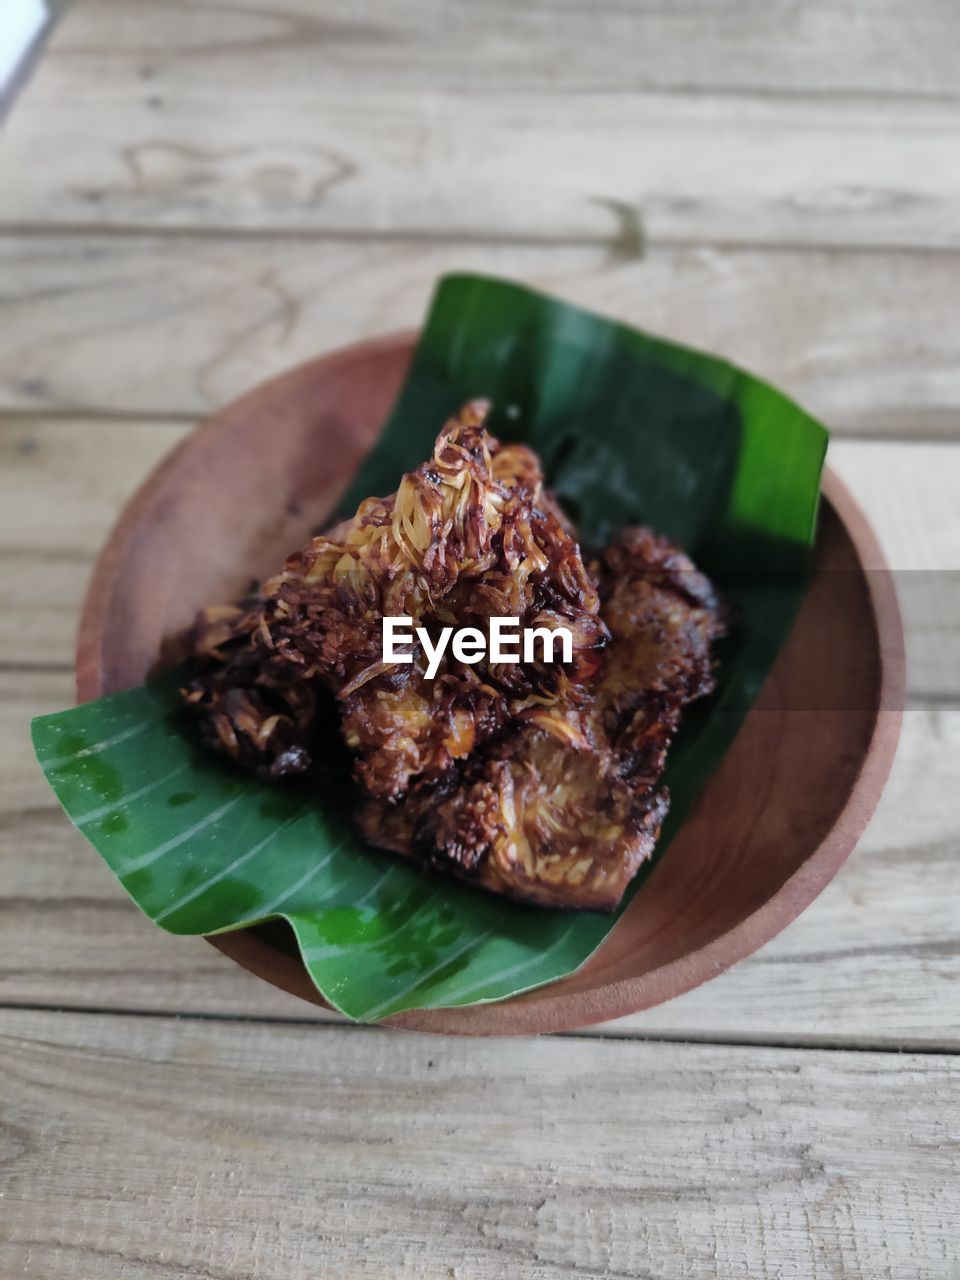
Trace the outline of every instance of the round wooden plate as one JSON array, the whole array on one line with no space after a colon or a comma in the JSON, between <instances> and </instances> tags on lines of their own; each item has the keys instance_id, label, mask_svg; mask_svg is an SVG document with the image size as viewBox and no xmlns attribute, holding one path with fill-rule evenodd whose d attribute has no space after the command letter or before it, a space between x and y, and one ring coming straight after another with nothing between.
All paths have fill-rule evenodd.
<instances>
[{"instance_id":1,"label":"round wooden plate","mask_svg":"<svg viewBox=\"0 0 960 1280\"><path fill-rule=\"evenodd\" d=\"M789 638L733 746L673 844L599 950L577 973L548 987L495 1004L405 1013L389 1020L394 1027L460 1034L520 1034L570 1029L638 1011L687 991L756 950L794 919L833 877L867 824L887 776L898 738L904 676L902 632L896 600L876 538L845 488L827 471L813 582ZM414 338L401 335L358 345L312 361L250 392L201 426L157 468L125 509L97 563L84 607L78 643L77 688L80 702L143 682L166 646L205 604L238 598L251 582L268 574L321 524L377 436L408 368ZM243 930L210 938L213 945L262 978L315 1004L324 1004L298 959L262 930Z\"/></svg>"}]
</instances>

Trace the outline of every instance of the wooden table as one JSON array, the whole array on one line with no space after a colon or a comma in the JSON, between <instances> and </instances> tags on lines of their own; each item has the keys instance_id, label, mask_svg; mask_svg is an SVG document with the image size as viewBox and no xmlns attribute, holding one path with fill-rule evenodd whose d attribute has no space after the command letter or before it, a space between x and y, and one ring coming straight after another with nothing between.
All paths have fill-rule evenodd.
<instances>
[{"instance_id":1,"label":"wooden table","mask_svg":"<svg viewBox=\"0 0 960 1280\"><path fill-rule=\"evenodd\" d=\"M951 1278L960 1276L960 678L957 657L960 536L960 10L952 0L717 4L436 2L334 4L332 0L85 0L68 12L0 140L0 867L0 1276L50 1280L310 1280L340 1278L778 1277ZM727 975L659 1009L576 1036L513 1042L450 1041L342 1025L255 981L198 939L173 939L146 923L56 807L29 752L29 717L70 703L72 630L92 558L125 497L198 417L269 374L336 344L418 322L437 274L458 267L515 275L653 330L725 353L782 385L834 428L830 460L867 509L905 586L911 687L900 752L879 812L843 873L788 932Z\"/></svg>"}]
</instances>

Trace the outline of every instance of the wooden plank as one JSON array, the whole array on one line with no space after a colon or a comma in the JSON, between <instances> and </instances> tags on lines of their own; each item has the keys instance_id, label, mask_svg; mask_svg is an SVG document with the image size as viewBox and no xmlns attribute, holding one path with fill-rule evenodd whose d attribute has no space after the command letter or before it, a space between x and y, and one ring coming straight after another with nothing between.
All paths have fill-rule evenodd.
<instances>
[{"instance_id":1,"label":"wooden plank","mask_svg":"<svg viewBox=\"0 0 960 1280\"><path fill-rule=\"evenodd\" d=\"M317 82L353 94L359 81L407 91L534 92L551 86L571 91L651 90L741 93L955 97L957 92L955 51L960 25L955 7L940 0L915 0L908 11L896 0L867 0L854 11L836 0L778 10L740 0L669 7L654 3L625 6L613 0L597 0L588 6L568 2L544 5L495 0L482 6L451 4L443 0L409 0L394 6L353 5L348 19L336 0L261 0L238 7L233 0L155 0L132 7L123 0L87 0L58 34L49 57L97 81L115 82L136 70L147 83L161 77L182 90L204 88L214 67L218 82L236 83L255 59L265 97Z\"/></svg>"},{"instance_id":2,"label":"wooden plank","mask_svg":"<svg viewBox=\"0 0 960 1280\"><path fill-rule=\"evenodd\" d=\"M201 7L156 3L124 12L121 4L76 6L13 117L0 152L0 220L9 224L112 225L418 233L451 237L620 240L622 206L653 241L955 246L960 242L960 127L953 102L926 98L942 89L954 99L957 17L942 4L899 13L885 0L874 24L834 3L822 17L796 15L785 41L781 11L734 3L732 17L658 8L636 17L621 5L577 12L571 4L557 27L552 6L531 17L531 7L471 7L439 22L432 4L400 19L334 14L332 2L315 18L305 4ZM859 97L838 69L849 61L875 70L860 83L887 89L893 58L902 95ZM664 66L666 86L691 92L647 92L643 68ZM915 65L904 60L909 47L927 51ZM824 58L831 33L847 37ZM819 88L810 96L797 88L812 77Z\"/></svg>"},{"instance_id":3,"label":"wooden plank","mask_svg":"<svg viewBox=\"0 0 960 1280\"><path fill-rule=\"evenodd\" d=\"M0 664L68 666L72 661L75 626L92 562L122 506L152 466L188 432L187 424L167 421L45 419L0 417L0 633ZM921 697L960 697L960 528L954 514L960 483L960 445L836 441L831 445L830 462L847 481L880 533L896 575L905 617L911 694Z\"/></svg>"},{"instance_id":4,"label":"wooden plank","mask_svg":"<svg viewBox=\"0 0 960 1280\"><path fill-rule=\"evenodd\" d=\"M960 785L960 708L929 707L908 710L894 772L871 826L843 872L795 924L756 955L700 990L603 1030L613 1033L707 1039L960 1049L960 950L955 931L960 912L956 794ZM313 1019L316 1011L246 975L200 939L173 938L146 922L88 845L62 816L33 759L27 734L30 717L69 705L73 693L68 673L26 672L0 676L0 955L0 1002Z\"/></svg>"},{"instance_id":5,"label":"wooden plank","mask_svg":"<svg viewBox=\"0 0 960 1280\"><path fill-rule=\"evenodd\" d=\"M1 319L5 339L0 350L0 409L197 415L209 411L262 379L330 347L420 322L439 274L470 270L515 277L641 327L727 356L776 383L841 433L876 435L916 434L956 439L960 432L960 332L955 322L955 301L960 291L960 254L652 250L643 260L593 247L456 245L406 241L303 241L284 236L253 240L188 236L55 235L0 237Z\"/></svg>"},{"instance_id":6,"label":"wooden plank","mask_svg":"<svg viewBox=\"0 0 960 1280\"><path fill-rule=\"evenodd\" d=\"M119 511L151 469L190 429L183 423L134 421L90 423L0 418L0 662L66 666L72 664L78 614L93 561Z\"/></svg>"},{"instance_id":7,"label":"wooden plank","mask_svg":"<svg viewBox=\"0 0 960 1280\"><path fill-rule=\"evenodd\" d=\"M483 241L514 239L620 244L625 226L642 225L651 243L956 248L960 240L960 174L954 160L960 140L955 107L898 101L855 102L549 93L494 96L363 93L350 103L324 88L285 102L248 93L257 68L251 64L241 90L231 96L212 75L205 93L159 97L156 85L137 83L130 94L50 83L41 67L37 87L25 94L0 151L0 225L21 226L279 230L312 233L397 233Z\"/></svg>"},{"instance_id":8,"label":"wooden plank","mask_svg":"<svg viewBox=\"0 0 960 1280\"><path fill-rule=\"evenodd\" d=\"M953 1058L567 1040L471 1043L375 1031L10 1012L0 1022L0 1060L5 1081L3 1274L59 1280L75 1277L198 1280L312 1280L345 1276L549 1280L590 1277L657 1277L828 1276L851 1280L949 1280L960 1266L960 1189L955 1172L960 1077Z\"/></svg>"}]
</instances>

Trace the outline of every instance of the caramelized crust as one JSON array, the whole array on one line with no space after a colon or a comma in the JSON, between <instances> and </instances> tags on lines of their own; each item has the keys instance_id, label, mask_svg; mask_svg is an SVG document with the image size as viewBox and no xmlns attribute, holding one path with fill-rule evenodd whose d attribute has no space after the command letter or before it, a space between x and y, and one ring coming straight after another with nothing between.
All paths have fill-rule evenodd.
<instances>
[{"instance_id":1,"label":"caramelized crust","mask_svg":"<svg viewBox=\"0 0 960 1280\"><path fill-rule=\"evenodd\" d=\"M618 753L621 775L630 776L636 785L653 786L660 777L684 704L714 691L713 643L725 633L723 614L712 585L685 554L665 538L644 527L627 528L604 553L599 570L603 616L613 636L596 689L592 711L598 735Z\"/></svg>"},{"instance_id":2,"label":"caramelized crust","mask_svg":"<svg viewBox=\"0 0 960 1280\"><path fill-rule=\"evenodd\" d=\"M196 674L183 693L207 745L266 778L309 770L327 747L320 725L323 700L333 695L362 798L357 823L368 841L512 898L553 907L612 911L656 841L670 801L660 779L684 705L714 687L712 645L725 629L713 587L677 547L647 528L626 529L590 568L584 566L571 525L547 494L536 456L522 445L501 446L483 427L489 406L475 400L444 427L430 460L404 477L395 495L363 502L355 515L289 558L256 602L205 610L190 636ZM475 626L486 633L492 616L518 617L521 626L569 627L574 641L571 663L463 663L445 655L435 679L426 680L424 655L416 642L412 664L385 664L382 659L382 617L410 616L414 627Z\"/></svg>"},{"instance_id":3,"label":"caramelized crust","mask_svg":"<svg viewBox=\"0 0 960 1280\"><path fill-rule=\"evenodd\" d=\"M470 761L457 784L443 789L415 788L401 805L389 807L369 799L360 811L361 830L370 840L515 898L547 906L613 911L642 862L651 855L670 802L660 780L683 705L713 689L711 645L724 632L719 606L710 583L677 548L645 528L629 529L606 551L599 566L603 616L613 637L587 702L525 711L514 725Z\"/></svg>"},{"instance_id":4,"label":"caramelized crust","mask_svg":"<svg viewBox=\"0 0 960 1280\"><path fill-rule=\"evenodd\" d=\"M345 739L356 756L355 773L365 792L397 801L417 778L439 779L506 724L515 709L532 698L544 703L577 696L577 688L593 674L608 634L599 618L599 599L575 542L543 501L543 479L536 456L523 445L501 446L483 427L489 404L474 400L443 428L431 459L404 477L395 495L362 502L355 516L290 557L280 573L266 583L262 603L236 620L229 645L220 641L227 611L220 608L201 613L190 641L200 669L184 695L201 717L204 740L223 754L269 775L310 767L314 745L301 731L299 756L292 758L288 739L302 729L301 703L318 683L337 697ZM382 617L411 617L414 627L476 626L483 630L496 615L520 618L520 626L569 626L574 639L572 663L464 664L446 655L435 680L425 679L423 650L415 643L413 664L385 664L382 659ZM234 696L237 684L248 690L241 707ZM272 723L256 722L258 707Z\"/></svg>"},{"instance_id":5,"label":"caramelized crust","mask_svg":"<svg viewBox=\"0 0 960 1280\"><path fill-rule=\"evenodd\" d=\"M515 899L546 906L605 911L614 909L641 863L651 854L668 804L664 790L637 788L619 774L617 757L601 743L591 742L584 732L583 712L554 712L511 729L470 761L461 780L447 788L414 788L400 805L390 806L371 797L359 810L360 831L371 841ZM559 723L545 728L550 717Z\"/></svg>"},{"instance_id":6,"label":"caramelized crust","mask_svg":"<svg viewBox=\"0 0 960 1280\"><path fill-rule=\"evenodd\" d=\"M203 611L186 639L194 676L181 691L185 705L196 715L201 742L209 751L227 756L260 777L273 780L310 769L318 717L318 700L316 686L301 677L301 672L256 641L262 618L259 605L254 601L244 606L214 606Z\"/></svg>"}]
</instances>

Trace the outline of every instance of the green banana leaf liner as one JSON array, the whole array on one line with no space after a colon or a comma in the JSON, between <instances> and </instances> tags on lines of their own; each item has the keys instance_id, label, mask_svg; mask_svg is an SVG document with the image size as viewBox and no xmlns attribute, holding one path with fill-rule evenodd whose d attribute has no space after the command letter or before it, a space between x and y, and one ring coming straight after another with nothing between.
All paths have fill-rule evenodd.
<instances>
[{"instance_id":1,"label":"green banana leaf liner","mask_svg":"<svg viewBox=\"0 0 960 1280\"><path fill-rule=\"evenodd\" d=\"M688 710L667 764L672 807L656 856L663 856L699 791L726 753L790 628L805 587L805 566L814 534L827 431L779 392L726 362L649 336L512 283L475 276L451 276L440 281L408 378L382 435L340 505L349 514L363 497L391 492L403 474L427 457L439 426L467 399L483 395L495 401L495 434L532 445L585 546L602 547L624 523L646 522L680 543L723 590L739 621L722 651L718 692ZM144 913L172 934L209 935L280 917L289 923L312 981L330 1003L353 1019L376 1020L403 1010L494 1001L555 980L577 969L606 937L617 917L547 910L513 904L366 847L350 826L350 789L335 775L319 785L270 787L242 776L199 752L178 708L177 681L169 679L34 721L36 755L59 801ZM644 892L642 871L631 892Z\"/></svg>"}]
</instances>

